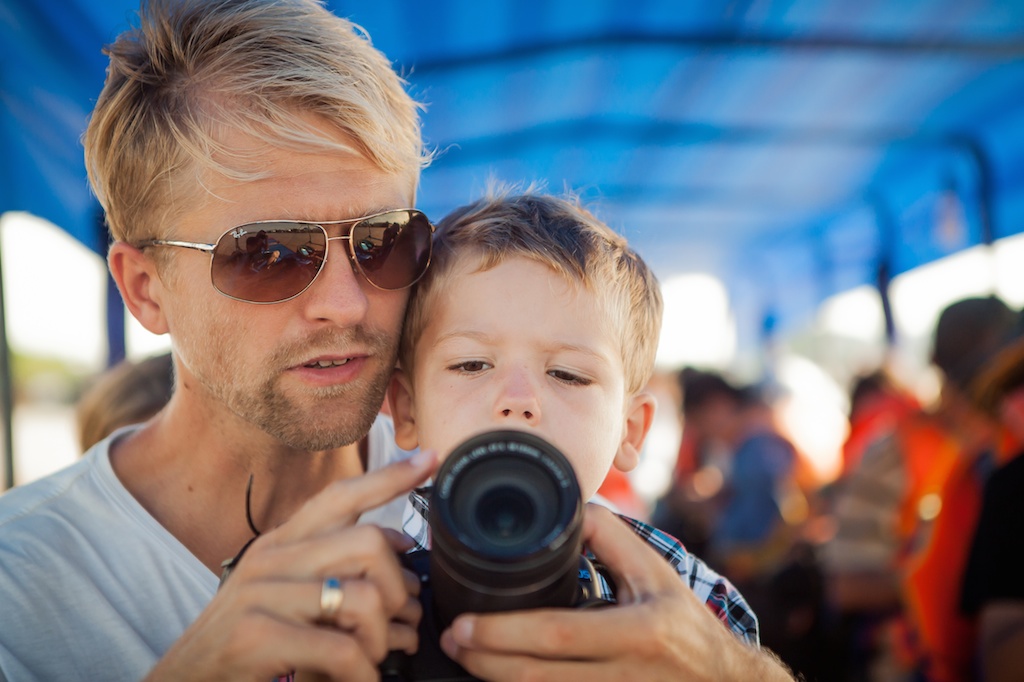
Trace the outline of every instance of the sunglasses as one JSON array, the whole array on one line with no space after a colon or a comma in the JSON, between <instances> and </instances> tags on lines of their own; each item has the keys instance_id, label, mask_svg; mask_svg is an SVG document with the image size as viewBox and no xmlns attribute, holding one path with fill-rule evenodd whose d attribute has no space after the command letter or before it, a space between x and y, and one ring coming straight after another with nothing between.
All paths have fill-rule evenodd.
<instances>
[{"instance_id":1,"label":"sunglasses","mask_svg":"<svg viewBox=\"0 0 1024 682\"><path fill-rule=\"evenodd\" d=\"M423 276L430 262L434 227L422 212L412 209L399 209L358 218L318 223L284 220L262 221L244 224L227 231L213 244L157 239L141 241L136 247L168 246L192 249L207 252L211 255L211 281L217 292L239 301L261 304L280 303L299 296L311 285L323 268L330 240L348 241L348 255L355 271L376 288L390 292L411 286ZM329 237L325 228L330 225L349 225L339 237Z\"/></svg>"}]
</instances>

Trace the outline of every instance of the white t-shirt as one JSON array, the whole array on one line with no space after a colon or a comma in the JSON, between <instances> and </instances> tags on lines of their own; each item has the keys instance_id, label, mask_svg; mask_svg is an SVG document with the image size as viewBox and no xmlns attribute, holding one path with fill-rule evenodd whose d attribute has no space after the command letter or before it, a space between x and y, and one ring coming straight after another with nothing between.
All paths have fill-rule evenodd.
<instances>
[{"instance_id":1,"label":"white t-shirt","mask_svg":"<svg viewBox=\"0 0 1024 682\"><path fill-rule=\"evenodd\" d=\"M130 494L115 475L109 460L109 443L139 427L127 427L95 446L76 464L45 478L0 495L0 681L140 680L213 598L219 579L164 528ZM376 469L407 454L396 447L390 418L378 417L369 434L369 469ZM361 519L400 529L405 498L365 514Z\"/></svg>"}]
</instances>

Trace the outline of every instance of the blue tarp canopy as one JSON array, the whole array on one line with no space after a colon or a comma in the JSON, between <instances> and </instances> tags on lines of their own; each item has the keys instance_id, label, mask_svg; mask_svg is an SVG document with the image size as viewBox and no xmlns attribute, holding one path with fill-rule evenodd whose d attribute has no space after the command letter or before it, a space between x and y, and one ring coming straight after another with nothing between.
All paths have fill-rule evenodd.
<instances>
[{"instance_id":1,"label":"blue tarp canopy","mask_svg":"<svg viewBox=\"0 0 1024 682\"><path fill-rule=\"evenodd\" d=\"M549 190L575 189L605 221L629 237L663 280L677 273L706 272L721 278L727 288L743 339L755 338L762 320L770 318L782 329L805 321L826 296L896 274L963 248L1021 231L1024 226L1024 3L1014 0L979 3L972 0L792 0L787 2L643 0L446 0L435 2L337 0L328 6L361 25L408 79L414 96L427 105L423 127L429 144L442 152L423 176L419 205L435 218L479 195L489 178L545 182ZM6 0L0 7L0 210L27 210L57 224L98 252L106 245L84 172L80 138L106 68L100 48L128 26L138 5L132 0Z\"/></svg>"}]
</instances>

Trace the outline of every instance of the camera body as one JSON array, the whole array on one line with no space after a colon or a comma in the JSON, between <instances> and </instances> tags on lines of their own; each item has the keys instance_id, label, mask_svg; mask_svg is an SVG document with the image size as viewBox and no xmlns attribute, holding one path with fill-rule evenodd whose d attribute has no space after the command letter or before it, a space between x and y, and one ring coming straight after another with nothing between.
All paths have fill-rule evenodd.
<instances>
[{"instance_id":1,"label":"camera body","mask_svg":"<svg viewBox=\"0 0 1024 682\"><path fill-rule=\"evenodd\" d=\"M439 469L429 500L428 522L431 530L432 550L409 553L402 560L420 578L423 613L419 629L419 650L413 657L394 651L381 666L382 680L409 682L459 682L475 680L439 649L440 634L462 612L478 613L552 607L586 607L607 604L598 597L596 569L582 553L582 498L574 472L566 457L550 443L530 433L509 430L488 432L472 438L455 448Z\"/></svg>"}]
</instances>

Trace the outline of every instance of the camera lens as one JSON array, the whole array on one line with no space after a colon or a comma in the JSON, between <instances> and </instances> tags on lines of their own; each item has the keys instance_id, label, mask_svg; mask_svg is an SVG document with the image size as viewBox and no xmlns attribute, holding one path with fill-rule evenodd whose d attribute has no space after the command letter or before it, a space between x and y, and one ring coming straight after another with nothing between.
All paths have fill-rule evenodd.
<instances>
[{"instance_id":1,"label":"camera lens","mask_svg":"<svg viewBox=\"0 0 1024 682\"><path fill-rule=\"evenodd\" d=\"M481 499L478 505L477 518L480 529L489 541L497 545L516 544L529 535L529 530L535 526L536 508L531 497L519 489L509 486L503 486L495 489Z\"/></svg>"},{"instance_id":2,"label":"camera lens","mask_svg":"<svg viewBox=\"0 0 1024 682\"><path fill-rule=\"evenodd\" d=\"M455 449L445 461L436 477L429 516L432 533L431 574L437 611L447 623L462 611L491 611L550 606L571 606L578 594L577 564L581 550L582 504L576 476L564 455L548 442L528 433L516 431L496 431L472 438Z\"/></svg>"},{"instance_id":3,"label":"camera lens","mask_svg":"<svg viewBox=\"0 0 1024 682\"><path fill-rule=\"evenodd\" d=\"M545 537L558 528L558 505L552 504L559 497L559 483L542 460L507 455L481 458L461 469L451 488L450 509L462 543L484 555L497 557L530 554L546 547Z\"/></svg>"}]
</instances>

